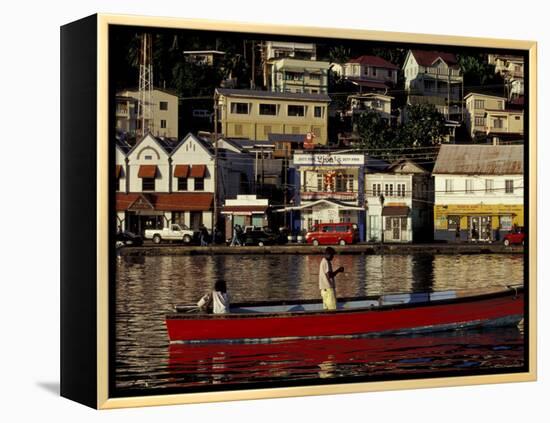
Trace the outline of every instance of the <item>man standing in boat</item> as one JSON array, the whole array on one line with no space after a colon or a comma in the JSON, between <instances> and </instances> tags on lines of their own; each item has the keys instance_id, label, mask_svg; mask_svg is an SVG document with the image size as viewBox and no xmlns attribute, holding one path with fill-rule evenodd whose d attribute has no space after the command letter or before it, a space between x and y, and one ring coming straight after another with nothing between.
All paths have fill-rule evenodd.
<instances>
[{"instance_id":1,"label":"man standing in boat","mask_svg":"<svg viewBox=\"0 0 550 423\"><path fill-rule=\"evenodd\" d=\"M332 264L332 260L335 254L335 250L331 247L326 247L323 259L321 260L319 272L319 286L323 302L323 308L326 310L336 310L337 306L335 288L335 276L344 271L344 267L340 267L335 271L333 271Z\"/></svg>"}]
</instances>

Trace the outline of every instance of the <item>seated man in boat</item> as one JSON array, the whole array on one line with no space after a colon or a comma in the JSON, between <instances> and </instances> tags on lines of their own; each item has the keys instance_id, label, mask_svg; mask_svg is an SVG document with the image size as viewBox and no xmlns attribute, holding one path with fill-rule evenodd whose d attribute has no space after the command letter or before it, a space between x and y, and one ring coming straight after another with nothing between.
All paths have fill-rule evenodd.
<instances>
[{"instance_id":1,"label":"seated man in boat","mask_svg":"<svg viewBox=\"0 0 550 423\"><path fill-rule=\"evenodd\" d=\"M208 311L212 310L213 314L220 314L229 313L229 297L227 293L226 283L225 280L220 279L215 282L213 290L209 293L204 295L198 302L197 305L201 311Z\"/></svg>"},{"instance_id":2,"label":"seated man in boat","mask_svg":"<svg viewBox=\"0 0 550 423\"><path fill-rule=\"evenodd\" d=\"M319 287L323 301L323 308L326 310L336 310L337 306L335 290L335 276L344 271L344 267L340 267L335 271L333 271L332 264L332 260L335 254L335 250L331 247L327 247L323 259L321 260L319 272Z\"/></svg>"}]
</instances>

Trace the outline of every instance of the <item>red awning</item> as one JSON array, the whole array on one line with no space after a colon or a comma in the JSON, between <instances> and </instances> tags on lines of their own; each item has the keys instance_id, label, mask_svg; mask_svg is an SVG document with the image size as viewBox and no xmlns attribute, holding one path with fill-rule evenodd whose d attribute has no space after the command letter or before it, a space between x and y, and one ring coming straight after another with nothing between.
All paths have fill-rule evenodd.
<instances>
[{"instance_id":1,"label":"red awning","mask_svg":"<svg viewBox=\"0 0 550 423\"><path fill-rule=\"evenodd\" d=\"M115 170L115 178L118 179L120 178L122 170L122 165L116 165Z\"/></svg>"},{"instance_id":2,"label":"red awning","mask_svg":"<svg viewBox=\"0 0 550 423\"><path fill-rule=\"evenodd\" d=\"M140 165L138 176L140 178L155 178L156 176L157 170L157 166L155 165Z\"/></svg>"},{"instance_id":3,"label":"red awning","mask_svg":"<svg viewBox=\"0 0 550 423\"><path fill-rule=\"evenodd\" d=\"M208 211L212 209L213 199L213 193L172 193L170 194L154 194L154 206L156 210L165 211Z\"/></svg>"},{"instance_id":4,"label":"red awning","mask_svg":"<svg viewBox=\"0 0 550 423\"><path fill-rule=\"evenodd\" d=\"M135 203L143 197L142 201L151 205L148 207L158 211L208 211L212 209L213 199L213 193L178 193L156 194L145 194L130 193L132 194L116 193L116 211L124 211L135 207Z\"/></svg>"},{"instance_id":5,"label":"red awning","mask_svg":"<svg viewBox=\"0 0 550 423\"><path fill-rule=\"evenodd\" d=\"M187 178L189 174L190 166L188 165L176 165L175 168L174 173L174 177L179 178Z\"/></svg>"},{"instance_id":6,"label":"red awning","mask_svg":"<svg viewBox=\"0 0 550 423\"><path fill-rule=\"evenodd\" d=\"M236 205L234 206L227 206L223 207L222 213L247 213L264 214L267 210L267 206L240 206Z\"/></svg>"},{"instance_id":7,"label":"red awning","mask_svg":"<svg viewBox=\"0 0 550 423\"><path fill-rule=\"evenodd\" d=\"M206 171L206 165L202 164L197 164L199 165L192 165L190 175L190 177L195 178L204 178Z\"/></svg>"},{"instance_id":8,"label":"red awning","mask_svg":"<svg viewBox=\"0 0 550 423\"><path fill-rule=\"evenodd\" d=\"M382 215L385 216L408 216L409 214L409 210L410 210L408 206L385 206L382 211Z\"/></svg>"}]
</instances>

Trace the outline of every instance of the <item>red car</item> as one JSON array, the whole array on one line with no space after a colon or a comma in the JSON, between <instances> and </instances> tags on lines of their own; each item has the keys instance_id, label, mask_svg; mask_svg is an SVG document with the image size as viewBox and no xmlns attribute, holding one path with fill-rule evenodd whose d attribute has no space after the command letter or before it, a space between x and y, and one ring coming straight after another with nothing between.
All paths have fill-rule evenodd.
<instances>
[{"instance_id":1,"label":"red car","mask_svg":"<svg viewBox=\"0 0 550 423\"><path fill-rule=\"evenodd\" d=\"M525 234L523 228L519 228L515 231L509 233L504 236L504 240L503 242L505 246L513 245L514 244L519 244L524 245L524 240Z\"/></svg>"},{"instance_id":2,"label":"red car","mask_svg":"<svg viewBox=\"0 0 550 423\"><path fill-rule=\"evenodd\" d=\"M359 241L359 234L357 225L352 223L321 223L314 226L306 235L306 243L312 244L316 246L318 245L337 244L342 245L351 244Z\"/></svg>"}]
</instances>

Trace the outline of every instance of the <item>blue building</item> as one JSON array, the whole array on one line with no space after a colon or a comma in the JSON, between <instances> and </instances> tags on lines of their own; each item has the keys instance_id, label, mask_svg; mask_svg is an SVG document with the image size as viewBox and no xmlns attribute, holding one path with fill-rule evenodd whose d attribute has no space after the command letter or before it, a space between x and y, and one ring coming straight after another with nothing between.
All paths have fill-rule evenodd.
<instances>
[{"instance_id":1,"label":"blue building","mask_svg":"<svg viewBox=\"0 0 550 423\"><path fill-rule=\"evenodd\" d=\"M367 158L365 154L334 153L314 153L300 152L293 155L293 168L292 177L294 181L295 193L290 206L283 210L289 212L293 230L297 232L303 230L307 230L317 223L327 223L348 222L357 224L361 241L365 241L366 206L365 201L365 174L370 166L387 166L387 163Z\"/></svg>"}]
</instances>

